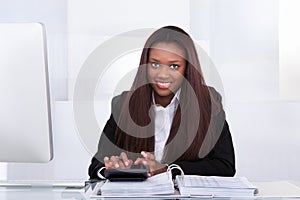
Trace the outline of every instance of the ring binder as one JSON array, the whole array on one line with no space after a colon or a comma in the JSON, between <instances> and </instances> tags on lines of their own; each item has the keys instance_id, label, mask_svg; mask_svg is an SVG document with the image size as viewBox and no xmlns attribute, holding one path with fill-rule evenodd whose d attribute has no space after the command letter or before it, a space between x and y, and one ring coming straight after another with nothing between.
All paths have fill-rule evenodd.
<instances>
[{"instance_id":1,"label":"ring binder","mask_svg":"<svg viewBox=\"0 0 300 200\"><path fill-rule=\"evenodd\" d=\"M183 176L176 176L176 182L181 195L202 196L215 196L222 197L241 196L239 197L246 196L254 196L257 190L257 188L250 183L245 177L231 177L209 176L187 175Z\"/></svg>"},{"instance_id":2,"label":"ring binder","mask_svg":"<svg viewBox=\"0 0 300 200\"><path fill-rule=\"evenodd\" d=\"M178 169L181 173L181 176L184 176L184 173L180 166L176 164L171 164L170 166L169 164L167 171L171 171L170 172L174 169Z\"/></svg>"},{"instance_id":3,"label":"ring binder","mask_svg":"<svg viewBox=\"0 0 300 200\"><path fill-rule=\"evenodd\" d=\"M100 189L101 193L101 196L109 196L113 195L118 196L123 196L134 195L138 196L153 195L167 195L174 194L174 187L171 174L170 172L163 172L165 173L158 174L151 177L142 182L128 182L121 181L123 182L118 182L107 180L105 182L101 187Z\"/></svg>"}]
</instances>

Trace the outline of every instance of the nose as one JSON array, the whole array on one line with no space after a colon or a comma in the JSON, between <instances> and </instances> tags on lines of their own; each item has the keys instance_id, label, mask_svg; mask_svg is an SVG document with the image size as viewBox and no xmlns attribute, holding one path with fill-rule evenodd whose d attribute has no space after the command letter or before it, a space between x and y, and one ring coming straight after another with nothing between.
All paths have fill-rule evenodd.
<instances>
[{"instance_id":1,"label":"nose","mask_svg":"<svg viewBox=\"0 0 300 200\"><path fill-rule=\"evenodd\" d=\"M158 76L160 78L164 79L169 78L170 74L170 71L168 66L161 66L158 71L157 77Z\"/></svg>"}]
</instances>

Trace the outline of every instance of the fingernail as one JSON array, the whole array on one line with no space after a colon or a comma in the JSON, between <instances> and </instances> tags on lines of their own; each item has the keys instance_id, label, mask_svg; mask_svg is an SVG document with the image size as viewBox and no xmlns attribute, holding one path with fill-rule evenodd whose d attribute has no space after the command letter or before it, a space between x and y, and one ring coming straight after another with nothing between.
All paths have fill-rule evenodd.
<instances>
[{"instance_id":1,"label":"fingernail","mask_svg":"<svg viewBox=\"0 0 300 200\"><path fill-rule=\"evenodd\" d=\"M128 166L130 164L126 161L124 162L125 166Z\"/></svg>"},{"instance_id":2,"label":"fingernail","mask_svg":"<svg viewBox=\"0 0 300 200\"><path fill-rule=\"evenodd\" d=\"M144 151L143 151L141 152L142 156L144 156L146 159L147 155Z\"/></svg>"},{"instance_id":3,"label":"fingernail","mask_svg":"<svg viewBox=\"0 0 300 200\"><path fill-rule=\"evenodd\" d=\"M110 159L108 157L104 157L104 161L108 161Z\"/></svg>"},{"instance_id":4,"label":"fingernail","mask_svg":"<svg viewBox=\"0 0 300 200\"><path fill-rule=\"evenodd\" d=\"M148 173L147 176L150 177L151 177L151 173Z\"/></svg>"},{"instance_id":5,"label":"fingernail","mask_svg":"<svg viewBox=\"0 0 300 200\"><path fill-rule=\"evenodd\" d=\"M119 164L115 164L115 168L119 168Z\"/></svg>"}]
</instances>

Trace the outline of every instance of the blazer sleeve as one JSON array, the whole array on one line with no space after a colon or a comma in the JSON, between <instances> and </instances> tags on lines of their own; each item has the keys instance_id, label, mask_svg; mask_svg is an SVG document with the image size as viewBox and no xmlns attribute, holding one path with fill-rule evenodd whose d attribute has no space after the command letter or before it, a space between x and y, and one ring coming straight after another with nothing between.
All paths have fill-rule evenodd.
<instances>
[{"instance_id":1,"label":"blazer sleeve","mask_svg":"<svg viewBox=\"0 0 300 200\"><path fill-rule=\"evenodd\" d=\"M116 122L118 119L120 114L121 106L121 98L126 95L122 94L113 98L111 107L112 113L104 128L99 141L98 146L98 150L97 152L92 159L89 167L88 172L90 179L99 179L97 173L100 168L105 166L103 160L105 156L118 155L120 154L120 150L115 144L115 132L117 127L117 123Z\"/></svg>"}]
</instances>

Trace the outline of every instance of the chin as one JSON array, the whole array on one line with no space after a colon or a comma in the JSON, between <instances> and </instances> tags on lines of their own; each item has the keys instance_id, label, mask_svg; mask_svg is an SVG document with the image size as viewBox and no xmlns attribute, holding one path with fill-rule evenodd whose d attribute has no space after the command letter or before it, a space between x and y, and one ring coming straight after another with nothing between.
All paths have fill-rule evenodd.
<instances>
[{"instance_id":1,"label":"chin","mask_svg":"<svg viewBox=\"0 0 300 200\"><path fill-rule=\"evenodd\" d=\"M166 97L172 95L174 95L174 93L168 89L166 90L161 91L161 89L155 91L159 96Z\"/></svg>"}]
</instances>

